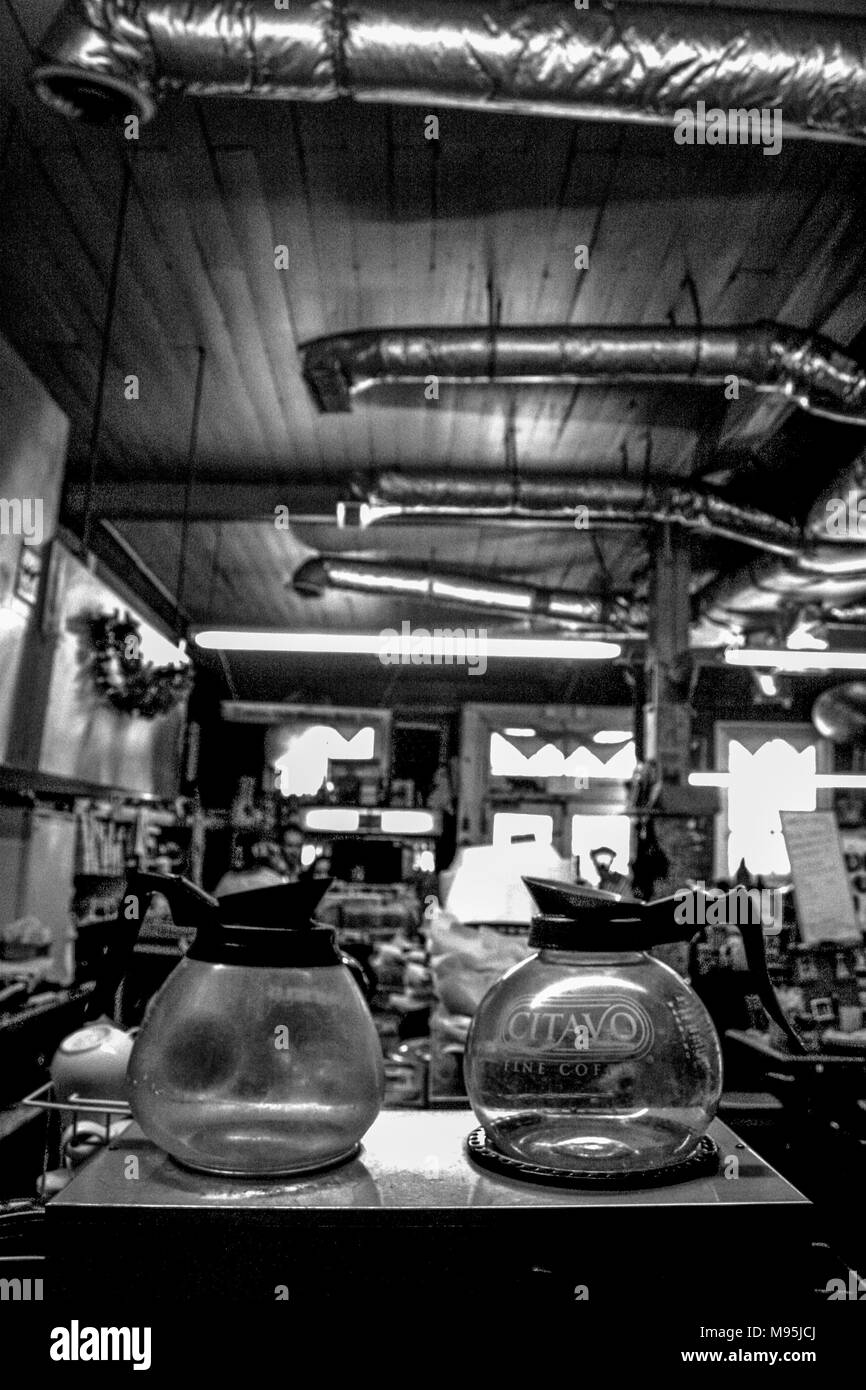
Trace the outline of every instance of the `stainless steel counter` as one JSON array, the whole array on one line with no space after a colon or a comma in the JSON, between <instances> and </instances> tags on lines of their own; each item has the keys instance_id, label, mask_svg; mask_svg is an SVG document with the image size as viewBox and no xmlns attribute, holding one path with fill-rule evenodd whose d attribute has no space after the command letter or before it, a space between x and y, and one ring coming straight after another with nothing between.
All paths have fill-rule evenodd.
<instances>
[{"instance_id":1,"label":"stainless steel counter","mask_svg":"<svg viewBox=\"0 0 866 1390\"><path fill-rule=\"evenodd\" d=\"M61 1298L76 1299L83 1289L139 1307L149 1300L265 1303L281 1297L317 1316L324 1304L335 1308L431 1306L471 1288L474 1309L483 1294L501 1317L503 1291L518 1302L573 1309L576 1287L590 1286L594 1308L680 1303L697 1290L709 1306L735 1288L757 1306L765 1291L769 1258L778 1296L801 1297L814 1281L810 1266L815 1208L721 1122L711 1128L722 1154L719 1174L668 1186L623 1192L563 1191L499 1177L476 1168L464 1152L464 1139L477 1122L467 1108L454 1110L383 1112L369 1132L358 1158L337 1168L292 1181L218 1178L184 1171L132 1127L86 1165L45 1211L52 1283Z\"/></svg>"},{"instance_id":2,"label":"stainless steel counter","mask_svg":"<svg viewBox=\"0 0 866 1390\"><path fill-rule=\"evenodd\" d=\"M360 1157L340 1167L296 1180L220 1178L183 1170L132 1127L86 1165L51 1205L50 1212L58 1216L73 1208L80 1215L88 1208L182 1210L279 1212L285 1220L294 1214L383 1211L412 1213L416 1224L426 1211L433 1219L447 1212L485 1209L710 1206L808 1204L806 1199L719 1120L709 1131L720 1147L720 1173L662 1187L619 1192L566 1191L498 1177L479 1169L465 1156L464 1139L477 1122L469 1109L440 1111L384 1111L367 1134Z\"/></svg>"}]
</instances>

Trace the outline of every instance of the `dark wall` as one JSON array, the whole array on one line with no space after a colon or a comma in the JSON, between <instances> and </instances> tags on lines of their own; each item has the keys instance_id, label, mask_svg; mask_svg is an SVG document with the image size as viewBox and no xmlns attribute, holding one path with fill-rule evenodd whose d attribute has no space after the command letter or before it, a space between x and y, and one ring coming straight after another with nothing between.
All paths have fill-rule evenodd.
<instances>
[{"instance_id":1,"label":"dark wall","mask_svg":"<svg viewBox=\"0 0 866 1390\"><path fill-rule=\"evenodd\" d=\"M629 704L631 697L624 667L609 663L490 660L485 673L471 674L465 666L385 666L372 656L351 658L231 653L226 660L233 688L231 695L224 670L215 654L201 651L196 657L222 686L225 698L393 708L397 706L423 708L435 705L458 709L468 702L513 703Z\"/></svg>"},{"instance_id":2,"label":"dark wall","mask_svg":"<svg viewBox=\"0 0 866 1390\"><path fill-rule=\"evenodd\" d=\"M265 725L225 723L221 718L220 703L227 695L220 682L207 672L199 672L194 693L190 702L190 720L200 725L200 738L198 768L198 787L203 806L211 808L228 807L233 799L240 776L254 776L258 786L264 762Z\"/></svg>"}]
</instances>

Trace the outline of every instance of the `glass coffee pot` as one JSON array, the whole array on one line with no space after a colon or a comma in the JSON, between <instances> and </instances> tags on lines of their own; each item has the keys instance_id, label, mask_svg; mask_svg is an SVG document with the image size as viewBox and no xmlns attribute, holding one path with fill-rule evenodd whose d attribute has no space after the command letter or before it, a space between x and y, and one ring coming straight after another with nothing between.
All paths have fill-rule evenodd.
<instances>
[{"instance_id":1,"label":"glass coffee pot","mask_svg":"<svg viewBox=\"0 0 866 1390\"><path fill-rule=\"evenodd\" d=\"M674 970L648 953L657 944L690 940L697 931L684 894L652 903L619 901L590 889L526 878L525 882L542 912L532 922L529 944L536 953L507 971L486 993L473 1019L467 1041L464 1071L469 1100L484 1130L474 1156L502 1157L514 1176L600 1180L676 1177L701 1150L715 1152L705 1134L716 1112L722 1085L721 1050L711 1018L690 985ZM761 924L741 926L754 983L768 1012L791 1034L767 977Z\"/></svg>"},{"instance_id":2,"label":"glass coffee pot","mask_svg":"<svg viewBox=\"0 0 866 1390\"><path fill-rule=\"evenodd\" d=\"M124 947L131 949L154 892L166 896L177 924L197 927L194 944L152 999L132 1050L127 1076L131 1112L145 1134L180 1163L206 1172L255 1176L294 1175L351 1158L382 1106L385 1074L380 1044L367 1004L338 951L332 929L312 924L312 916L329 880L312 880L235 894L218 902L178 875L131 872L128 877L118 930L126 927ZM115 955L114 968L124 963Z\"/></svg>"}]
</instances>

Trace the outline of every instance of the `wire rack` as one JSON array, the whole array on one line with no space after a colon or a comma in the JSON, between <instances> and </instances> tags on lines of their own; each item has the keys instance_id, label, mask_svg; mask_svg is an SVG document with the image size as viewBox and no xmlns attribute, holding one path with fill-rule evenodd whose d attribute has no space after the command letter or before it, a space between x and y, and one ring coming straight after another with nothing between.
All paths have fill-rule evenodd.
<instances>
[{"instance_id":1,"label":"wire rack","mask_svg":"<svg viewBox=\"0 0 866 1390\"><path fill-rule=\"evenodd\" d=\"M53 1082L49 1081L26 1096L20 1103L26 1106L49 1112L73 1112L73 1124L77 1126L81 1115L101 1116L105 1118L107 1134L111 1137L111 1119L131 1120L131 1111L127 1102L102 1098L84 1097L75 1092L67 1098L60 1100L56 1098Z\"/></svg>"},{"instance_id":2,"label":"wire rack","mask_svg":"<svg viewBox=\"0 0 866 1390\"><path fill-rule=\"evenodd\" d=\"M104 1145L108 1145L132 1118L130 1108L126 1102L104 1098L82 1096L75 1092L61 1100L57 1098L53 1082L49 1081L25 1097L20 1103L24 1106L42 1111L46 1116L46 1129L43 1155L42 1182L37 1189L43 1198L47 1197L46 1182L50 1167L52 1144L52 1128L55 1136L59 1135L62 1116L71 1116L65 1128L71 1123L72 1131L68 1142L74 1143L78 1136L82 1121L87 1118L96 1119L104 1124L105 1134Z\"/></svg>"}]
</instances>

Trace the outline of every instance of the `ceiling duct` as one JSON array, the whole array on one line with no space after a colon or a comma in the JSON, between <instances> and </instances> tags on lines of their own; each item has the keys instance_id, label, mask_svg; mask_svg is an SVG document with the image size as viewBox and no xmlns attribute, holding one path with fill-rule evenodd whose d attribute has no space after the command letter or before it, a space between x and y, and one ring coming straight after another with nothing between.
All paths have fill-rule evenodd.
<instances>
[{"instance_id":1,"label":"ceiling duct","mask_svg":"<svg viewBox=\"0 0 866 1390\"><path fill-rule=\"evenodd\" d=\"M470 328L438 327L368 330L320 338L301 345L304 377L320 412L350 411L352 397L379 384L425 384L431 379L454 383L592 384L642 386L684 385L722 387L735 377L741 386L792 401L811 413L850 424L866 425L866 369L847 356L838 344L805 330L769 323L727 328L578 326Z\"/></svg>"},{"instance_id":2,"label":"ceiling duct","mask_svg":"<svg viewBox=\"0 0 866 1390\"><path fill-rule=\"evenodd\" d=\"M512 479L480 474L443 477L387 472L379 474L362 503L354 507L354 518L359 525L441 522L447 524L492 521L504 524L562 526L577 529L643 527L651 523L671 523L710 537L727 539L780 556L795 557L802 552L802 536L799 528L777 517L707 493L681 487L661 487L623 478L575 476ZM348 504L343 505L342 516L349 515Z\"/></svg>"},{"instance_id":3,"label":"ceiling duct","mask_svg":"<svg viewBox=\"0 0 866 1390\"><path fill-rule=\"evenodd\" d=\"M866 540L866 452L860 454L847 469L822 491L815 501L806 524L806 534L809 538L822 542L840 543L854 539Z\"/></svg>"},{"instance_id":4,"label":"ceiling duct","mask_svg":"<svg viewBox=\"0 0 866 1390\"><path fill-rule=\"evenodd\" d=\"M866 546L852 547L845 552L845 568L840 568L840 548L826 547L787 564L763 556L751 565L713 581L699 595L699 610L713 622L721 625L745 628L760 623L761 618L809 605L831 610L835 614L850 613L850 606L866 595Z\"/></svg>"},{"instance_id":5,"label":"ceiling duct","mask_svg":"<svg viewBox=\"0 0 866 1390\"><path fill-rule=\"evenodd\" d=\"M761 616L815 603L831 615L850 622L861 621L866 608L858 602L866 593L866 492L864 486L866 455L861 455L835 483L821 492L809 514L803 531L805 544L793 560L779 562L765 556L731 574L724 575L705 588L700 596L700 609L712 622L753 622Z\"/></svg>"},{"instance_id":6,"label":"ceiling duct","mask_svg":"<svg viewBox=\"0 0 866 1390\"><path fill-rule=\"evenodd\" d=\"M346 95L361 101L447 106L595 120L672 124L678 111L704 106L738 112L778 110L784 135L862 141L866 136L866 24L862 18L757 12L743 7L596 3L579 10L569 4L419 0L367 3L362 0L291 0L284 8L269 0L69 0L46 33L33 79L38 95L68 116L103 122L121 119L131 112L150 119L161 96L171 93L323 101Z\"/></svg>"},{"instance_id":7,"label":"ceiling duct","mask_svg":"<svg viewBox=\"0 0 866 1390\"><path fill-rule=\"evenodd\" d=\"M332 589L386 598L402 598L515 618L541 619L586 632L616 632L619 636L644 637L646 621L646 606L624 598L602 599L566 591L549 590L530 585L457 574L436 573L420 568L387 565L366 560L322 555L306 561L295 571L291 583L296 592L308 597L318 597Z\"/></svg>"}]
</instances>

